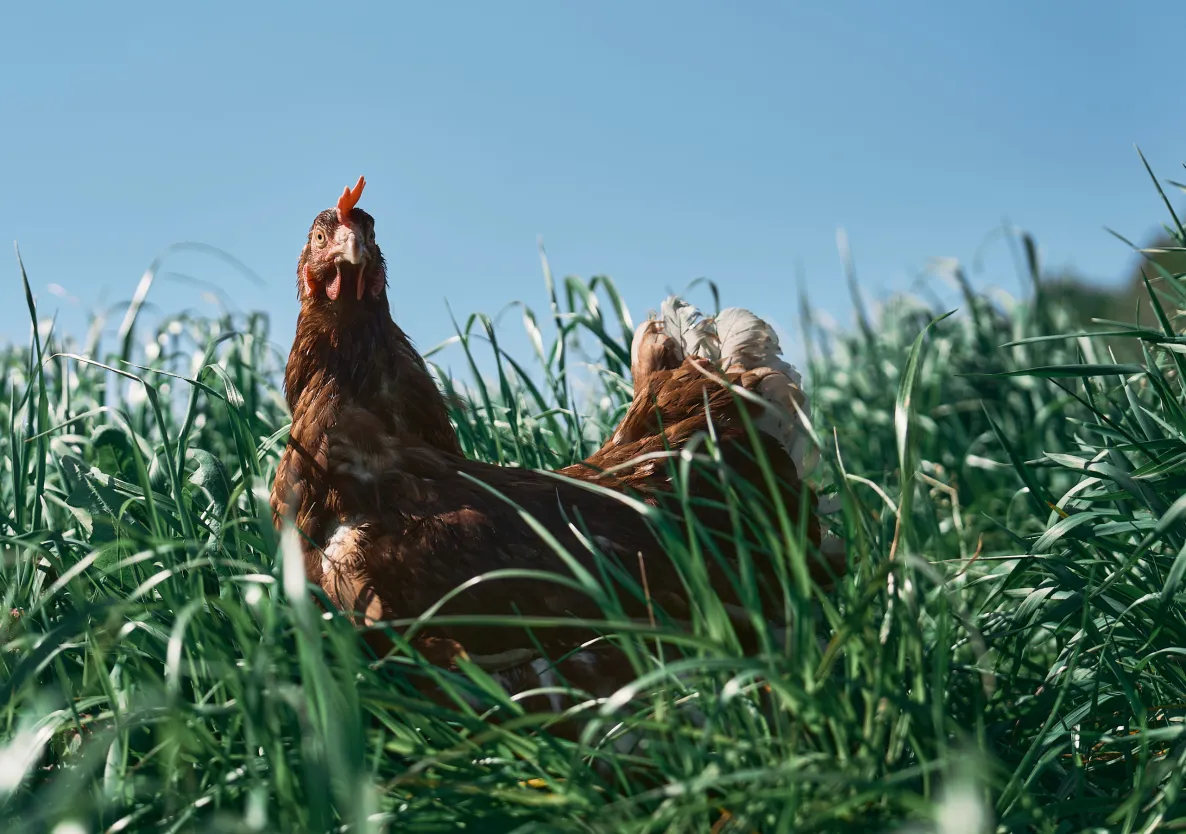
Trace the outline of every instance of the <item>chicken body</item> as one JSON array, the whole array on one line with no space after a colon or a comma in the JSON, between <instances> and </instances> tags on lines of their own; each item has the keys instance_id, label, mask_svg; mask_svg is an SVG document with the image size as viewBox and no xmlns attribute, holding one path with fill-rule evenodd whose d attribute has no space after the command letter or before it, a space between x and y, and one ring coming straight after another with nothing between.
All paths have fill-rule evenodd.
<instances>
[{"instance_id":1,"label":"chicken body","mask_svg":"<svg viewBox=\"0 0 1186 834\"><path fill-rule=\"evenodd\" d=\"M300 534L307 576L360 625L418 617L437 605L437 616L496 615L576 619L563 628L493 628L457 620L417 631L414 642L432 661L448 665L462 652L492 671L512 690L546 683L554 671L550 661L597 635L579 620L604 620L603 606L581 586L564 560L521 515L521 507L591 576L602 576L594 549L617 564L617 598L626 617L648 619L656 606L678 620L692 615L683 580L638 512L626 503L580 486L581 480L631 492L652 503L670 487L665 462L654 458L622 468L630 458L680 447L706 426L705 400L726 456L745 477L759 478L737 405L720 377L779 403L782 416L753 412L771 468L780 479L792 516L800 505L802 450L786 409L801 393L766 324L744 311L704 321L679 302L665 304L664 319L642 324L631 348L636 399L614 435L588 461L556 473L504 468L463 457L442 396L421 358L389 314L386 267L374 237L374 220L347 200L317 216L298 263L301 311L284 381L293 424L273 485L272 506L279 524L293 523ZM601 652L585 650L570 656L559 670L572 681L602 688L627 682L629 669ZM726 603L740 604L727 570L706 559L712 586ZM721 324L750 329L732 341ZM376 649L387 645L380 631L370 631ZM812 520L808 537L819 543L819 527ZM836 559L820 576L843 571ZM540 577L543 572L569 578L558 583Z\"/></svg>"}]
</instances>

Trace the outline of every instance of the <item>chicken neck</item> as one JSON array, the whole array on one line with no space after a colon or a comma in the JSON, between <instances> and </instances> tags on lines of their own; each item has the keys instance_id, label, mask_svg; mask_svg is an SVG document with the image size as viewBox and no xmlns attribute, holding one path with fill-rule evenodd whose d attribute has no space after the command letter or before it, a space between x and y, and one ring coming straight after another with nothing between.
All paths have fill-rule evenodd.
<instances>
[{"instance_id":1,"label":"chicken neck","mask_svg":"<svg viewBox=\"0 0 1186 834\"><path fill-rule=\"evenodd\" d=\"M288 404L294 418L294 432L302 422L325 431L332 430L343 407L361 407L382 418L388 430L436 449L459 455L461 451L441 392L406 333L392 320L384 298L381 305L324 304L302 310L286 371L285 385ZM297 418L314 409L318 412L316 420L304 421ZM316 445L316 436L296 439Z\"/></svg>"}]
</instances>

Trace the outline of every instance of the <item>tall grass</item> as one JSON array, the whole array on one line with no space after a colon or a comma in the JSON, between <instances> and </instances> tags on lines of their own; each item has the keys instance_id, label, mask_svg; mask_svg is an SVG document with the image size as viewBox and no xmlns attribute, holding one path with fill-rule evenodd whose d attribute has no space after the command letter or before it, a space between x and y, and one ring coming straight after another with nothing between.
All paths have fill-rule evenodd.
<instances>
[{"instance_id":1,"label":"tall grass","mask_svg":"<svg viewBox=\"0 0 1186 834\"><path fill-rule=\"evenodd\" d=\"M526 713L476 669L446 675L407 652L374 659L345 621L314 606L291 540L274 532L265 497L288 427L266 315L168 318L151 326L131 315L109 346L98 326L83 345L36 325L29 346L1 353L0 462L0 813L4 831L820 831L1153 831L1185 828L1186 621L1182 606L1186 573L1186 337L1176 336L1172 317L1186 296L1178 275L1149 274L1158 321L1102 328L1142 346L1142 362L1117 364L1090 335L1069 332L1070 311L1043 298L1032 242L1022 239L1037 291L1006 309L977 293L957 270L964 297L956 315L901 296L850 332L825 334L804 314L814 421L823 446L817 481L841 506L837 519L849 543L850 573L830 595L795 578L804 544L743 487L728 496L750 531L742 556L785 564L784 610L765 614L793 627L788 642L745 657L712 615L713 588L692 589L704 604L689 634L665 625L615 634L640 673L628 691L578 708L592 720L579 744L549 734L550 716ZM555 469L584 457L619 419L629 398L630 315L608 279L555 281L545 264L545 313L521 307L534 355L516 358L504 353L487 316L459 320L456 336L473 371L468 381L441 375L467 455L509 465ZM692 566L722 550L703 530L663 526L672 556ZM456 708L425 699L411 682L432 675ZM591 393L576 386L578 368L597 368ZM26 280L31 322L41 324ZM475 378L487 355L495 373Z\"/></svg>"}]
</instances>

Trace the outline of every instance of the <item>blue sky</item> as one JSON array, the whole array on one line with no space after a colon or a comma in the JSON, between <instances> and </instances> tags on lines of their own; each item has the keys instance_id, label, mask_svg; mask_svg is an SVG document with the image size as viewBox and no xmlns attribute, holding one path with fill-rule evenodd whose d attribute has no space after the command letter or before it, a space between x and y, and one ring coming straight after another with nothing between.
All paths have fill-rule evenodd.
<instances>
[{"instance_id":1,"label":"blue sky","mask_svg":"<svg viewBox=\"0 0 1186 834\"><path fill-rule=\"evenodd\" d=\"M362 205L374 215L391 270L393 314L423 348L450 335L446 298L459 316L519 299L544 307L536 238L542 235L556 273L614 276L637 315L701 275L722 285L724 303L744 305L793 332L799 269L815 304L846 324L851 314L836 250L836 228L848 230L862 283L872 297L909 286L932 255L972 259L985 237L1006 218L1039 236L1046 259L1104 281L1124 274L1133 258L1102 226L1142 239L1166 215L1132 148L1139 143L1158 173L1177 180L1186 156L1186 102L1173 40L1157 37L1180 13L1170 2L1064 4L869 2L505 2L493 3L19 4L6 11L0 59L4 122L0 137L0 237L18 241L40 303L78 333L92 305L128 298L153 257L175 241L208 242L243 260L267 283L258 288L213 258L177 254L164 268L218 283L239 307L272 312L277 344L286 351L296 317L295 263L308 223L362 172L369 183ZM0 257L0 338L25 340L28 331L14 257ZM150 299L162 309L213 309L192 286L165 282ZM1005 247L995 245L978 280L1019 290Z\"/></svg>"}]
</instances>

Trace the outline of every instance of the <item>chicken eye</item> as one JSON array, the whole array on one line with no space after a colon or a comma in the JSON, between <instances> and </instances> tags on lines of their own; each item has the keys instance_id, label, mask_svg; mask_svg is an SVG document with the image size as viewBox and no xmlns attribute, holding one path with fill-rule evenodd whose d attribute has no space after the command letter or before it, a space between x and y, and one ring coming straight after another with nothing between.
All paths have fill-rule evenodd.
<instances>
[{"instance_id":1,"label":"chicken eye","mask_svg":"<svg viewBox=\"0 0 1186 834\"><path fill-rule=\"evenodd\" d=\"M315 243L319 246L323 246L327 240L325 232L319 229L314 232L313 238Z\"/></svg>"},{"instance_id":2,"label":"chicken eye","mask_svg":"<svg viewBox=\"0 0 1186 834\"><path fill-rule=\"evenodd\" d=\"M376 241L374 229L373 228L368 231L367 236L367 243L372 246Z\"/></svg>"}]
</instances>

